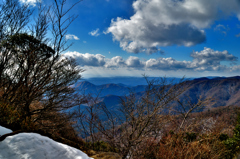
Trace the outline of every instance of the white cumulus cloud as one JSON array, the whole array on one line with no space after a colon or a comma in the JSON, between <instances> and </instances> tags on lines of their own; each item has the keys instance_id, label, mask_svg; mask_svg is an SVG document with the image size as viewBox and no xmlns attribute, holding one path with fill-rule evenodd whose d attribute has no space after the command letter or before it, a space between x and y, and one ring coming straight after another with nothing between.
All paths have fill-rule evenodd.
<instances>
[{"instance_id":1,"label":"white cumulus cloud","mask_svg":"<svg viewBox=\"0 0 240 159\"><path fill-rule=\"evenodd\" d=\"M183 61L178 61L170 57L171 58L162 58L154 59L150 59L147 61L146 62L146 68L156 70L184 70L189 68L191 62Z\"/></svg>"},{"instance_id":2,"label":"white cumulus cloud","mask_svg":"<svg viewBox=\"0 0 240 159\"><path fill-rule=\"evenodd\" d=\"M106 64L105 63L105 67L109 68L113 68L126 66L125 60L123 58L119 56L116 56L108 60Z\"/></svg>"},{"instance_id":3,"label":"white cumulus cloud","mask_svg":"<svg viewBox=\"0 0 240 159\"><path fill-rule=\"evenodd\" d=\"M210 71L224 71L228 70L230 71L239 70L240 66L236 66L234 62L238 61L238 57L231 54L227 51L217 51L210 48L205 48L201 51L194 51L189 55L194 59L191 61L180 61L175 59L171 57L165 58L158 58L156 59L152 58L147 60L143 60L135 56L130 56L126 60L120 56L116 56L111 58L107 58L100 54L93 54L85 53L85 54L77 52L68 52L63 55L65 57L70 57L76 60L78 65L84 67L95 67L96 69L100 68L117 69L143 70L150 71L148 70L174 71L195 71L199 72ZM224 61L230 62L234 66L227 66L220 63Z\"/></svg>"},{"instance_id":4,"label":"white cumulus cloud","mask_svg":"<svg viewBox=\"0 0 240 159\"><path fill-rule=\"evenodd\" d=\"M79 40L79 39L76 35L70 34L68 34L64 37L68 40Z\"/></svg>"},{"instance_id":5,"label":"white cumulus cloud","mask_svg":"<svg viewBox=\"0 0 240 159\"><path fill-rule=\"evenodd\" d=\"M113 35L113 39L120 42L120 46L124 50L134 53L144 52L150 53L157 52L161 46L178 45L190 46L204 42L207 38L203 29L210 27L214 21L220 18L232 15L236 15L240 20L240 4L239 0L233 0L229 1L225 0L159 0L137 0L133 2L135 14L128 19L123 19L119 17L111 21L111 24L105 33L110 33Z\"/></svg>"},{"instance_id":6,"label":"white cumulus cloud","mask_svg":"<svg viewBox=\"0 0 240 159\"><path fill-rule=\"evenodd\" d=\"M125 64L126 62L127 67L134 68L143 68L145 64L145 62L140 60L138 57L131 56L126 60Z\"/></svg>"},{"instance_id":7,"label":"white cumulus cloud","mask_svg":"<svg viewBox=\"0 0 240 159\"><path fill-rule=\"evenodd\" d=\"M75 59L78 65L81 66L96 66L94 67L100 66L104 66L105 64L105 56L104 56L100 54L95 54L97 55L87 53L83 54L78 52L68 52L62 55L65 57L70 58L71 58Z\"/></svg>"},{"instance_id":8,"label":"white cumulus cloud","mask_svg":"<svg viewBox=\"0 0 240 159\"><path fill-rule=\"evenodd\" d=\"M199 52L193 52L191 55L194 59L191 64L191 67L202 70L202 69L207 70L217 70L225 68L225 66L222 66L220 62L222 61L226 61L233 62L238 61L238 58L235 56L231 54L227 51L216 51L212 49L208 48L205 47L204 50L203 50Z\"/></svg>"}]
</instances>

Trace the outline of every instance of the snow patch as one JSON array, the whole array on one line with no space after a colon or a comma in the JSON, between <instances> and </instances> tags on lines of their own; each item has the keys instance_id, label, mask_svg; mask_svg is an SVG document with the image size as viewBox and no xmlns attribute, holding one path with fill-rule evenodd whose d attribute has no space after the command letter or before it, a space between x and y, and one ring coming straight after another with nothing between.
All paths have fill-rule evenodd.
<instances>
[{"instance_id":1,"label":"snow patch","mask_svg":"<svg viewBox=\"0 0 240 159\"><path fill-rule=\"evenodd\" d=\"M6 139L1 142L0 143L0 158L13 159L66 159L94 159L89 157L87 155L81 151L77 149L61 143L59 143L47 137L34 133L22 133L12 136L8 136Z\"/></svg>"},{"instance_id":2,"label":"snow patch","mask_svg":"<svg viewBox=\"0 0 240 159\"><path fill-rule=\"evenodd\" d=\"M5 135L3 134L11 133L13 131L4 127L0 126L0 136Z\"/></svg>"}]
</instances>

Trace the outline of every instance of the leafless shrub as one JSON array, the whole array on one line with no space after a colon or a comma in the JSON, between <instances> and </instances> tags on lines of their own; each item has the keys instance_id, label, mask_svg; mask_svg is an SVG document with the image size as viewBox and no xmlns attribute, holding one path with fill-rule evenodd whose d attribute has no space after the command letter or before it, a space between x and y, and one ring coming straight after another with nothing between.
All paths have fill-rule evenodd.
<instances>
[{"instance_id":1,"label":"leafless shrub","mask_svg":"<svg viewBox=\"0 0 240 159\"><path fill-rule=\"evenodd\" d=\"M89 125L87 130L90 131L89 135L93 134L91 132L93 129L90 125L97 129L97 133L101 135L103 140L107 141L113 148L116 148L123 158L132 157L139 155L136 150L138 145L146 141L145 139L151 137L156 139L161 135L161 131L162 125L166 124L165 121L164 115L168 114L168 110L172 102L177 99L178 96L183 93L186 88L181 80L178 84L173 84L173 82L168 82L166 78L157 79L150 81L146 79L148 83L147 88L143 94L139 95L133 92L123 98L120 99L120 108L116 111L111 111L103 104L100 105L93 102L94 104L86 108L89 116L86 118L86 114L82 112L80 114L80 118L81 127L87 129L84 127L84 123L82 123L82 118L88 119L87 125Z\"/></svg>"}]
</instances>

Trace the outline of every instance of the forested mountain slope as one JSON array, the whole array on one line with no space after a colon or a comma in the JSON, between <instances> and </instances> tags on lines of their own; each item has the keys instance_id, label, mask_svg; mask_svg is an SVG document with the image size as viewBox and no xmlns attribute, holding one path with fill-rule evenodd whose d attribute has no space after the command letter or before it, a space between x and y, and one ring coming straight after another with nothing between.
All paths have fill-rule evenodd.
<instances>
[{"instance_id":1,"label":"forested mountain slope","mask_svg":"<svg viewBox=\"0 0 240 159\"><path fill-rule=\"evenodd\" d=\"M187 90L185 91L184 96L188 96L193 102L202 97L204 99L208 97L209 98L213 98L214 103L210 105L216 107L220 106L239 105L240 105L240 76L235 76L237 77L221 78L215 78L211 79L205 78L195 79L186 83L188 86ZM182 94L181 98L184 98Z\"/></svg>"}]
</instances>

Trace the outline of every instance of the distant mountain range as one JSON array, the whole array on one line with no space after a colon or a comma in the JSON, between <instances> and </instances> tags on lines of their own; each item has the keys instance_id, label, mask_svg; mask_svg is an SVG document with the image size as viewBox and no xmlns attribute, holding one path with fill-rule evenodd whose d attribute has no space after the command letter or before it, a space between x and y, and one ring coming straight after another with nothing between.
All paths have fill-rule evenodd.
<instances>
[{"instance_id":1,"label":"distant mountain range","mask_svg":"<svg viewBox=\"0 0 240 159\"><path fill-rule=\"evenodd\" d=\"M110 84L115 84L129 86L134 86L143 85L147 85L147 82L145 78L143 77L99 77L97 78L93 78L83 79L82 78L80 82L87 81L95 85L101 85ZM181 78L168 77L167 80L172 80L174 79L176 81L180 80ZM158 78L159 77L149 77L146 79L151 80ZM189 79L193 79L195 78L191 78Z\"/></svg>"},{"instance_id":2,"label":"distant mountain range","mask_svg":"<svg viewBox=\"0 0 240 159\"><path fill-rule=\"evenodd\" d=\"M114 83L99 85L95 85L87 81L83 81L78 83L74 86L78 92L85 94L92 94L93 96L97 96L101 97L110 95L121 96L128 95L130 91L139 92L144 91L147 85L129 86L122 84L114 84Z\"/></svg>"},{"instance_id":3,"label":"distant mountain range","mask_svg":"<svg viewBox=\"0 0 240 159\"><path fill-rule=\"evenodd\" d=\"M188 96L192 102L196 102L201 97L204 99L208 97L212 97L216 103L206 106L211 107L226 106L235 105L240 106L240 76L236 76L234 77L206 77L191 79L185 83L187 87L188 86L184 94L179 98L185 99L184 96ZM144 85L129 85L112 83L108 84L96 85L87 81L83 81L79 82L74 86L78 92L87 94L89 93L95 96L99 96L104 103L109 107L117 107L119 103L120 98L124 96L129 94L129 90L142 95L146 88L146 84Z\"/></svg>"}]
</instances>

